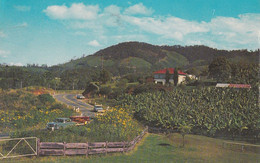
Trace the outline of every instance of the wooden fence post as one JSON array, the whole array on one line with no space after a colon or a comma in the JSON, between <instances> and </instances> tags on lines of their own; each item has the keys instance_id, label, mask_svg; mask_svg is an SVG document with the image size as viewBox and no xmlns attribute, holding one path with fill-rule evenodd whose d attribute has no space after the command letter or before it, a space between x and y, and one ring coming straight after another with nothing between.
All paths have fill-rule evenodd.
<instances>
[{"instance_id":1,"label":"wooden fence post","mask_svg":"<svg viewBox=\"0 0 260 163\"><path fill-rule=\"evenodd\" d=\"M107 154L108 142L107 140L106 143L106 156Z\"/></svg>"},{"instance_id":2,"label":"wooden fence post","mask_svg":"<svg viewBox=\"0 0 260 163\"><path fill-rule=\"evenodd\" d=\"M124 142L123 149L123 153L125 153L125 140Z\"/></svg>"},{"instance_id":3,"label":"wooden fence post","mask_svg":"<svg viewBox=\"0 0 260 163\"><path fill-rule=\"evenodd\" d=\"M63 142L63 156L67 155L65 154L66 148L66 142Z\"/></svg>"},{"instance_id":4,"label":"wooden fence post","mask_svg":"<svg viewBox=\"0 0 260 163\"><path fill-rule=\"evenodd\" d=\"M37 138L37 157L39 157L40 151L40 140L41 139Z\"/></svg>"},{"instance_id":5,"label":"wooden fence post","mask_svg":"<svg viewBox=\"0 0 260 163\"><path fill-rule=\"evenodd\" d=\"M88 157L88 146L89 146L87 141L86 146L86 157Z\"/></svg>"}]
</instances>

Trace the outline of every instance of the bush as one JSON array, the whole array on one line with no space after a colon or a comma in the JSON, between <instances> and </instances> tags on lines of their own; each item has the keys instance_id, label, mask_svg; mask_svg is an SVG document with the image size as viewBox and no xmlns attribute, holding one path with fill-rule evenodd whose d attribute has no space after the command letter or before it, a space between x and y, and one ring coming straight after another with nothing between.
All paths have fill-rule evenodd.
<instances>
[{"instance_id":1,"label":"bush","mask_svg":"<svg viewBox=\"0 0 260 163\"><path fill-rule=\"evenodd\" d=\"M39 95L38 98L43 104L46 104L47 102L52 103L56 102L55 101L55 99L49 94L41 94L43 95Z\"/></svg>"},{"instance_id":2,"label":"bush","mask_svg":"<svg viewBox=\"0 0 260 163\"><path fill-rule=\"evenodd\" d=\"M74 112L70 109L65 107L67 106L56 103L52 97L48 94L44 94L37 96L34 95L25 91L18 90L18 91L11 92L0 94L0 101L0 105L2 104L3 108L0 109L0 127L1 125L0 132L8 132L11 130L33 128L38 127L45 127L46 123L53 120L58 117L62 116L63 117L68 117Z\"/></svg>"},{"instance_id":3,"label":"bush","mask_svg":"<svg viewBox=\"0 0 260 163\"><path fill-rule=\"evenodd\" d=\"M11 136L12 138L23 137L38 137L43 142L87 142L110 141L130 141L139 134L142 130L141 126L132 117L126 110L122 109L117 109L113 108L104 113L102 116L98 116L93 122L84 126L72 126L68 127L63 130L57 130L53 132L46 130L22 131L18 131L14 132Z\"/></svg>"},{"instance_id":4,"label":"bush","mask_svg":"<svg viewBox=\"0 0 260 163\"><path fill-rule=\"evenodd\" d=\"M106 96L110 94L112 91L112 90L110 86L106 87L101 87L99 91L99 94L103 95L107 95Z\"/></svg>"}]
</instances>

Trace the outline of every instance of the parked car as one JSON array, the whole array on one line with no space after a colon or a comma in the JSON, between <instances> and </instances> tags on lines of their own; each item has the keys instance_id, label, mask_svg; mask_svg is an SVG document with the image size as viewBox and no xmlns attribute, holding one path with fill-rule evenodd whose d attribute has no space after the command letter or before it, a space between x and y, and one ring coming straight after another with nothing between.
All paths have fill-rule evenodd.
<instances>
[{"instance_id":1,"label":"parked car","mask_svg":"<svg viewBox=\"0 0 260 163\"><path fill-rule=\"evenodd\" d=\"M91 119L92 121L91 117L87 116L70 116L70 118L72 121L78 123L75 125L84 125L90 123Z\"/></svg>"},{"instance_id":2,"label":"parked car","mask_svg":"<svg viewBox=\"0 0 260 163\"><path fill-rule=\"evenodd\" d=\"M104 112L104 110L102 106L103 105L95 105L94 107L94 111L97 112Z\"/></svg>"},{"instance_id":3,"label":"parked car","mask_svg":"<svg viewBox=\"0 0 260 163\"><path fill-rule=\"evenodd\" d=\"M65 128L69 126L76 125L76 122L72 122L71 119L67 118L57 118L54 122L50 122L46 124L48 125L45 127L49 130L53 130L52 131L61 129Z\"/></svg>"},{"instance_id":4,"label":"parked car","mask_svg":"<svg viewBox=\"0 0 260 163\"><path fill-rule=\"evenodd\" d=\"M77 97L77 99L85 99L85 97L83 95L79 94L75 97Z\"/></svg>"}]
</instances>

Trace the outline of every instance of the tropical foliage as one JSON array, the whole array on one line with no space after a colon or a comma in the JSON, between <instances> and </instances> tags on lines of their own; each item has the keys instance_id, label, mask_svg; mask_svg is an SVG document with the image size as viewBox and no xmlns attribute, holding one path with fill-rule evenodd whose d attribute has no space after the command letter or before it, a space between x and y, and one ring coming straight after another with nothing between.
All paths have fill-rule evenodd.
<instances>
[{"instance_id":1,"label":"tropical foliage","mask_svg":"<svg viewBox=\"0 0 260 163\"><path fill-rule=\"evenodd\" d=\"M0 131L7 131L19 129L25 129L38 127L43 128L47 122L52 121L58 117L67 117L71 115L73 111L65 106L55 102L52 96L48 94L45 94L37 96L33 94L23 90L13 90L8 92L4 91L5 92L0 92L0 127L1 125Z\"/></svg>"},{"instance_id":2,"label":"tropical foliage","mask_svg":"<svg viewBox=\"0 0 260 163\"><path fill-rule=\"evenodd\" d=\"M135 137L142 131L142 127L132 117L125 109L119 108L121 109L112 108L105 113L101 117L101 115L94 119L94 121L90 123L85 126L73 126L66 128L63 130L58 130L53 132L47 130L21 131L17 131L12 134L12 137L27 137L36 136L42 140L40 141L62 142L84 142L89 141L87 142L110 141L127 141L131 140Z\"/></svg>"},{"instance_id":3,"label":"tropical foliage","mask_svg":"<svg viewBox=\"0 0 260 163\"><path fill-rule=\"evenodd\" d=\"M258 136L260 129L260 112L258 100L258 89L222 89L209 87L207 88L189 90L185 90L177 88L171 92L161 92L146 93L135 95L125 95L118 99L118 105L129 108L130 110L134 111L134 116L145 123L152 126L160 126L162 127L176 129L184 125L191 126L192 133L209 135L213 136L221 134L232 136L239 135L250 135Z\"/></svg>"}]
</instances>

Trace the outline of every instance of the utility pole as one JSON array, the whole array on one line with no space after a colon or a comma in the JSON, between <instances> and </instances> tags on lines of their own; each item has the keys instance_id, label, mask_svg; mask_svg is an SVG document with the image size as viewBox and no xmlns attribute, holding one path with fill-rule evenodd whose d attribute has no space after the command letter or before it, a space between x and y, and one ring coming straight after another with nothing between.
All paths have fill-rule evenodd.
<instances>
[{"instance_id":1,"label":"utility pole","mask_svg":"<svg viewBox=\"0 0 260 163\"><path fill-rule=\"evenodd\" d=\"M103 53L101 56L101 65L102 71L104 67L103 66Z\"/></svg>"}]
</instances>

